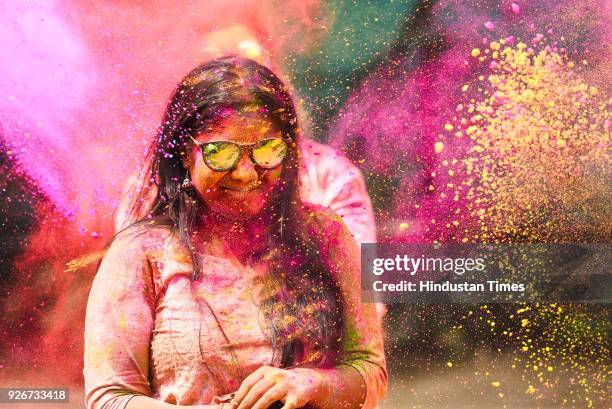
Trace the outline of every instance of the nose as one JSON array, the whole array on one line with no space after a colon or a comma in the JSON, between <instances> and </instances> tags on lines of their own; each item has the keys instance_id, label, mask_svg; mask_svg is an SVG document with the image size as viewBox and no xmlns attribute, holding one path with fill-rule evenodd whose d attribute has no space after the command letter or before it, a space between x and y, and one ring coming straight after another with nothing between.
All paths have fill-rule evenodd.
<instances>
[{"instance_id":1,"label":"nose","mask_svg":"<svg viewBox=\"0 0 612 409\"><path fill-rule=\"evenodd\" d=\"M252 183L258 179L258 174L254 164L245 150L243 150L241 157L238 163L230 175L233 180L239 181L248 184Z\"/></svg>"}]
</instances>

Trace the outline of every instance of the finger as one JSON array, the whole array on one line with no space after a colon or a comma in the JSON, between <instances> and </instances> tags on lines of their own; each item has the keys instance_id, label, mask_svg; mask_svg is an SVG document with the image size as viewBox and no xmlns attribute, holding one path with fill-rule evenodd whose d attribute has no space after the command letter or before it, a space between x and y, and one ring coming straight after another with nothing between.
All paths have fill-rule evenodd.
<instances>
[{"instance_id":1,"label":"finger","mask_svg":"<svg viewBox=\"0 0 612 409\"><path fill-rule=\"evenodd\" d=\"M285 402L284 406L280 409L296 409L297 407L297 396L293 394L289 394L286 399Z\"/></svg>"},{"instance_id":2,"label":"finger","mask_svg":"<svg viewBox=\"0 0 612 409\"><path fill-rule=\"evenodd\" d=\"M274 382L271 381L264 377L261 380L251 387L247 394L241 402L237 409L247 409L252 408L253 404L268 390L274 386Z\"/></svg>"},{"instance_id":3,"label":"finger","mask_svg":"<svg viewBox=\"0 0 612 409\"><path fill-rule=\"evenodd\" d=\"M249 391L258 381L262 379L265 371L264 368L266 367L261 367L249 375L244 379L231 402L235 402L236 404L240 404Z\"/></svg>"},{"instance_id":4,"label":"finger","mask_svg":"<svg viewBox=\"0 0 612 409\"><path fill-rule=\"evenodd\" d=\"M270 406L275 402L282 399L287 394L286 387L280 384L276 384L271 388L266 391L252 407L252 409L266 409Z\"/></svg>"}]
</instances>

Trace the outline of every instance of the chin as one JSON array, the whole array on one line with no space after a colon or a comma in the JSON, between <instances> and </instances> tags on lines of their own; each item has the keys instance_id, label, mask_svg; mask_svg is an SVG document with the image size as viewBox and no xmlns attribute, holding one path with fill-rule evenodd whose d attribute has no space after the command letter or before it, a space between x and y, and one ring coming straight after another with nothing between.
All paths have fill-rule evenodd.
<instances>
[{"instance_id":1,"label":"chin","mask_svg":"<svg viewBox=\"0 0 612 409\"><path fill-rule=\"evenodd\" d=\"M267 189L258 189L242 192L235 190L225 189L216 191L215 194L203 198L209 209L213 212L231 220L248 220L261 214L271 206L276 196L274 189L270 187Z\"/></svg>"},{"instance_id":2,"label":"chin","mask_svg":"<svg viewBox=\"0 0 612 409\"><path fill-rule=\"evenodd\" d=\"M266 207L266 203L261 201L254 202L236 201L224 201L220 202L208 203L209 208L214 212L226 218L234 220L248 220L261 214Z\"/></svg>"}]
</instances>

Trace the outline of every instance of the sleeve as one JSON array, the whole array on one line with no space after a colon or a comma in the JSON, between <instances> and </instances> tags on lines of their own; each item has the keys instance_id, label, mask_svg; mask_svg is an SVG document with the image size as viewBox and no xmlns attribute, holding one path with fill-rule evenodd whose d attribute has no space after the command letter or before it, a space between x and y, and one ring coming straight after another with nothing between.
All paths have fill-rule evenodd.
<instances>
[{"instance_id":1,"label":"sleeve","mask_svg":"<svg viewBox=\"0 0 612 409\"><path fill-rule=\"evenodd\" d=\"M301 146L300 194L303 201L328 208L340 217L359 246L362 243L375 243L377 239L374 212L362 172L340 152L332 147L309 140L303 140ZM387 311L386 305L382 303L375 303L378 318L381 322Z\"/></svg>"},{"instance_id":2,"label":"sleeve","mask_svg":"<svg viewBox=\"0 0 612 409\"><path fill-rule=\"evenodd\" d=\"M363 176L360 170L338 151L329 146L323 145L310 140L302 142L302 170L300 178L301 195L304 201L329 208L342 218L348 229L358 243L371 243L376 242L376 231L374 214Z\"/></svg>"},{"instance_id":3,"label":"sleeve","mask_svg":"<svg viewBox=\"0 0 612 409\"><path fill-rule=\"evenodd\" d=\"M151 273L144 251L137 241L125 237L117 239L112 243L103 260L95 277L90 291L86 310L84 360L85 402L87 409L124 409L130 399L138 394L150 396L150 389L148 380L150 339L154 322L154 290Z\"/></svg>"},{"instance_id":4,"label":"sleeve","mask_svg":"<svg viewBox=\"0 0 612 409\"><path fill-rule=\"evenodd\" d=\"M339 365L346 365L352 367L360 373L364 380L366 388L366 397L361 408L366 409L373 409L386 395L388 381L381 323L377 317L375 305L370 303L361 303L361 296L360 250L341 218L330 213L322 217L321 223L316 223L321 226L324 236L323 244L320 248L320 253L338 284L344 300L344 329L342 339L342 348Z\"/></svg>"}]
</instances>

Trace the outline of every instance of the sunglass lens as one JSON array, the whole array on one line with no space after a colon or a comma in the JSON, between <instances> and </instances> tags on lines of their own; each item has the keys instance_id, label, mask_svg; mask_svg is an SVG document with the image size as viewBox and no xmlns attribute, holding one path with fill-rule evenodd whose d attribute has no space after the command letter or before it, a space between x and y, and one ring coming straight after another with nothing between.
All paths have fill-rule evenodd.
<instances>
[{"instance_id":1,"label":"sunglass lens","mask_svg":"<svg viewBox=\"0 0 612 409\"><path fill-rule=\"evenodd\" d=\"M253 149L253 159L256 163L258 165L264 168L273 168L278 166L283 160L287 152L287 145L285 141L281 139L270 139L259 142Z\"/></svg>"},{"instance_id":2,"label":"sunglass lens","mask_svg":"<svg viewBox=\"0 0 612 409\"><path fill-rule=\"evenodd\" d=\"M225 142L221 141L219 142L213 142L203 145L202 150L204 158L208 166L217 171L224 171L233 167L237 160L239 160L241 151L239 146L230 142Z\"/></svg>"}]
</instances>

